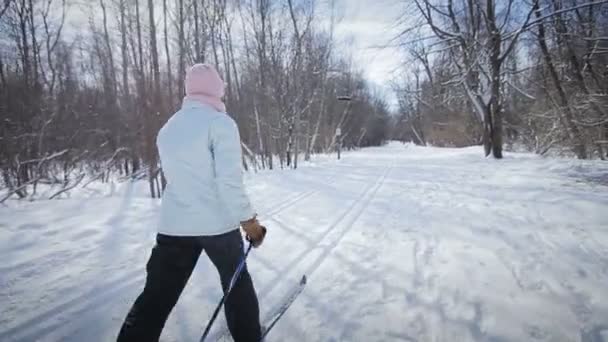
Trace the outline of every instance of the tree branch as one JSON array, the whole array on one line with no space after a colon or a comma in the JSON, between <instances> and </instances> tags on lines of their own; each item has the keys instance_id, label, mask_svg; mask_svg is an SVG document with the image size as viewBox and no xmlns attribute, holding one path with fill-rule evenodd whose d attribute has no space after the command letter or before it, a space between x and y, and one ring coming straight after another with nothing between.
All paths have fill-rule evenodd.
<instances>
[{"instance_id":1,"label":"tree branch","mask_svg":"<svg viewBox=\"0 0 608 342\"><path fill-rule=\"evenodd\" d=\"M510 33L504 35L504 39L508 39L515 35L520 35L522 30L527 30L552 17L561 14L585 7L599 5L608 3L608 0L596 0L598 1L593 1L574 6L556 11L543 16L531 21L526 25L517 30Z\"/></svg>"},{"instance_id":2,"label":"tree branch","mask_svg":"<svg viewBox=\"0 0 608 342\"><path fill-rule=\"evenodd\" d=\"M4 0L4 4L1 10L0 11L0 19L3 16L10 6L13 0Z\"/></svg>"},{"instance_id":3,"label":"tree branch","mask_svg":"<svg viewBox=\"0 0 608 342\"><path fill-rule=\"evenodd\" d=\"M508 46L505 50L503 54L499 59L500 63L502 63L510 53L514 47L520 35L525 31L525 27L527 26L531 19L539 0L534 0L534 2L526 17L526 19L522 25L519 30L517 30L511 41ZM506 18L505 21L507 20Z\"/></svg>"}]
</instances>

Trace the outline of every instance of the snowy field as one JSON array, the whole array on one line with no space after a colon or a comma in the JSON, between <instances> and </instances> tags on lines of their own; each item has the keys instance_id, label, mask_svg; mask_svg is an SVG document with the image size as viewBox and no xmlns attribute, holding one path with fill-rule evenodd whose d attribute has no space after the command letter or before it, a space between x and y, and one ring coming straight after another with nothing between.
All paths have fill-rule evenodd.
<instances>
[{"instance_id":1,"label":"snowy field","mask_svg":"<svg viewBox=\"0 0 608 342\"><path fill-rule=\"evenodd\" d=\"M599 184L608 174L608 163L544 158L526 154L508 154L504 160L483 159L480 148L454 149L423 148L410 145L392 144L346 154L340 162L324 158L295 170L267 172L247 176L248 190L269 231L265 245L252 253L249 265L260 299L262 316L292 287L302 274L308 275L309 285L267 339L271 341L608 341L608 186ZM68 199L31 202L11 202L0 210L0 341L113 341L125 315L143 285L145 264L153 243L159 201L147 198L146 183L122 184L113 197L75 193ZM203 256L164 331L161 341L197 341L220 295L219 278L208 260ZM222 319L214 330L216 334L225 324Z\"/></svg>"}]
</instances>

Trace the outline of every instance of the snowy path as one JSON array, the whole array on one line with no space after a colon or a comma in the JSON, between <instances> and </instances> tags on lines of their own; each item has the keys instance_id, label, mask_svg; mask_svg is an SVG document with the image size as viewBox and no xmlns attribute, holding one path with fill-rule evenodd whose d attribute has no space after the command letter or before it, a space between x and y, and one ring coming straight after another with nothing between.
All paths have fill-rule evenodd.
<instances>
[{"instance_id":1,"label":"snowy path","mask_svg":"<svg viewBox=\"0 0 608 342\"><path fill-rule=\"evenodd\" d=\"M582 180L608 174L606 163L548 159L522 154L512 154L502 161L481 158L480 149L433 149L396 144L347 154L341 162L324 160L295 171L264 172L248 178L248 189L270 233L264 246L253 253L249 263L264 314L305 272L310 279L306 289L277 326L268 341L608 341L608 187ZM72 199L13 204L0 210L0 341L113 341L124 316L143 283L145 263L151 247L159 202L146 198L145 183L120 188L120 196L88 198L75 194ZM167 324L162 341L196 341L220 294L217 276L208 260L203 257Z\"/></svg>"}]
</instances>

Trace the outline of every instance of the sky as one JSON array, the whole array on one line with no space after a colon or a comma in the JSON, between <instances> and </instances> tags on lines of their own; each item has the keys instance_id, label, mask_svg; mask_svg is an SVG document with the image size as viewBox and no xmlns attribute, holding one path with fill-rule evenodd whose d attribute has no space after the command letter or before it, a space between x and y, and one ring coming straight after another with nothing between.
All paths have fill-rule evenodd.
<instances>
[{"instance_id":1,"label":"sky","mask_svg":"<svg viewBox=\"0 0 608 342\"><path fill-rule=\"evenodd\" d=\"M341 0L337 2L341 5L342 19L336 27L336 37L339 41L341 47L349 49L358 68L362 69L366 77L377 90L382 93L392 109L397 109L397 99L390 86L390 81L396 76L398 69L402 68L401 52L396 48L387 46L398 33L398 28L395 24L403 12L403 0Z\"/></svg>"},{"instance_id":2,"label":"sky","mask_svg":"<svg viewBox=\"0 0 608 342\"><path fill-rule=\"evenodd\" d=\"M389 82L395 77L397 69L403 66L401 62L401 53L397 48L387 46L398 33L398 28L395 24L403 12L404 3L408 0L335 0L338 20L335 29L335 34L340 52L352 56L356 68L361 69L373 88L384 97L392 110L397 110L397 100ZM82 6L72 6L72 13L68 17L69 26L73 28L88 26L88 16ZM330 16L329 5L330 0L317 0L317 14L324 18L328 25ZM161 9L157 9L157 16L161 14ZM71 30L71 32L78 32L78 30Z\"/></svg>"}]
</instances>

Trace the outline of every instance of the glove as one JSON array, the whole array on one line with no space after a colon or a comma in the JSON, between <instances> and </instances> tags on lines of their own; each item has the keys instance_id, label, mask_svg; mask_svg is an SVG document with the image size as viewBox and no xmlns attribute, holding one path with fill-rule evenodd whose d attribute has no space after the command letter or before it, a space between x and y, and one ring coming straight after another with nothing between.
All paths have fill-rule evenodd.
<instances>
[{"instance_id":1,"label":"glove","mask_svg":"<svg viewBox=\"0 0 608 342\"><path fill-rule=\"evenodd\" d=\"M245 233L248 241L252 243L255 248L259 247L262 243L265 237L266 233L266 228L259 223L256 217L251 218L253 219L241 222L241 226Z\"/></svg>"}]
</instances>

